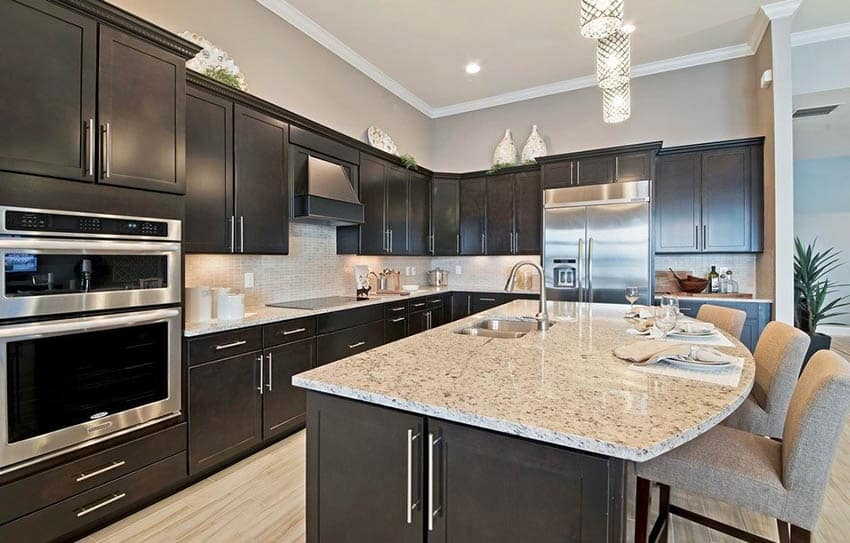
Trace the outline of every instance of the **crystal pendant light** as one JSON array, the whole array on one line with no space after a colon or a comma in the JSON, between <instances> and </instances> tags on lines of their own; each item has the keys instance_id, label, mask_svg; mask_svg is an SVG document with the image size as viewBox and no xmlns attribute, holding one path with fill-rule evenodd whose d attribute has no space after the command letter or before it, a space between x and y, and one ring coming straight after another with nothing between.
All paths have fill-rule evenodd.
<instances>
[{"instance_id":1,"label":"crystal pendant light","mask_svg":"<svg viewBox=\"0 0 850 543\"><path fill-rule=\"evenodd\" d=\"M614 124L622 122L626 120L630 117L631 110L630 97L630 85L628 81L626 83L618 87L602 89L603 107L603 119L605 123Z\"/></svg>"},{"instance_id":2,"label":"crystal pendant light","mask_svg":"<svg viewBox=\"0 0 850 543\"><path fill-rule=\"evenodd\" d=\"M598 39L603 38L620 29L623 23L624 4L624 0L581 0L580 5L580 31L582 36L592 39Z\"/></svg>"},{"instance_id":3,"label":"crystal pendant light","mask_svg":"<svg viewBox=\"0 0 850 543\"><path fill-rule=\"evenodd\" d=\"M631 61L630 50L630 33L620 29L605 38L599 39L597 43L596 63L598 86L604 89L619 87L629 82Z\"/></svg>"}]
</instances>

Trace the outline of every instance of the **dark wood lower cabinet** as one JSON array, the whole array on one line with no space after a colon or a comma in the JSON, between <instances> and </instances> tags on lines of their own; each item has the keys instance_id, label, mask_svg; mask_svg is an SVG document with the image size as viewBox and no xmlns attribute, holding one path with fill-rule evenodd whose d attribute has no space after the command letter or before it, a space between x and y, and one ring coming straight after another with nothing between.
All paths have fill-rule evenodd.
<instances>
[{"instance_id":1,"label":"dark wood lower cabinet","mask_svg":"<svg viewBox=\"0 0 850 543\"><path fill-rule=\"evenodd\" d=\"M491 294L473 294L472 296L471 307L472 313L476 313L491 309L508 301L506 297L502 294L495 293Z\"/></svg>"},{"instance_id":2,"label":"dark wood lower cabinet","mask_svg":"<svg viewBox=\"0 0 850 543\"><path fill-rule=\"evenodd\" d=\"M384 342L389 343L403 338L408 335L408 317L404 315L395 317L384 320Z\"/></svg>"},{"instance_id":3,"label":"dark wood lower cabinet","mask_svg":"<svg viewBox=\"0 0 850 543\"><path fill-rule=\"evenodd\" d=\"M382 319L373 322L318 337L317 358L317 364L322 365L380 346L384 343L384 323Z\"/></svg>"},{"instance_id":4,"label":"dark wood lower cabinet","mask_svg":"<svg viewBox=\"0 0 850 543\"><path fill-rule=\"evenodd\" d=\"M625 462L390 409L308 391L307 440L307 539L308 543L393 541L398 542L495 543L524 541L545 542L622 542L625 529Z\"/></svg>"},{"instance_id":5,"label":"dark wood lower cabinet","mask_svg":"<svg viewBox=\"0 0 850 543\"><path fill-rule=\"evenodd\" d=\"M287 433L303 424L306 410L305 390L291 385L292 376L310 369L316 365L316 338L310 338L265 350L264 355L265 371L262 398L263 439L269 439Z\"/></svg>"}]
</instances>

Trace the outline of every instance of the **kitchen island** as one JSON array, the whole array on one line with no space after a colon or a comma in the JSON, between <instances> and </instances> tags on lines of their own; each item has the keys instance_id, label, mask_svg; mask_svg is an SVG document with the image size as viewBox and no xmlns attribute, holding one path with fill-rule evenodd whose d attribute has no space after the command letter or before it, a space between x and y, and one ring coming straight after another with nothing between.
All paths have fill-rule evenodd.
<instances>
[{"instance_id":1,"label":"kitchen island","mask_svg":"<svg viewBox=\"0 0 850 543\"><path fill-rule=\"evenodd\" d=\"M518 339L496 339L456 334L457 330L491 316L533 316L538 303L522 300L295 376L292 384L308 389L307 502L308 541L490 541L623 541L625 537L625 482L627 461L644 461L687 442L719 423L740 404L752 388L754 366L750 353L737 341L725 351L745 359L735 386L718 385L699 378L679 378L643 371L613 357L612 348L637 340L626 332L625 305L554 303L549 312L559 321L546 333L532 332Z\"/></svg>"}]
</instances>

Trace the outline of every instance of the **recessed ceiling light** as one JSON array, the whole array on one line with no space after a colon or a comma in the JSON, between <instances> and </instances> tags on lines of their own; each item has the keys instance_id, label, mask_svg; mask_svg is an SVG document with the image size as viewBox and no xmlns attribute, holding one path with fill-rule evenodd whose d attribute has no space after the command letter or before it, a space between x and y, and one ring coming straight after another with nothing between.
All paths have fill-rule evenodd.
<instances>
[{"instance_id":1,"label":"recessed ceiling light","mask_svg":"<svg viewBox=\"0 0 850 543\"><path fill-rule=\"evenodd\" d=\"M474 62L471 62L466 65L465 70L467 74L476 74L480 72L481 68L481 67L478 63Z\"/></svg>"},{"instance_id":2,"label":"recessed ceiling light","mask_svg":"<svg viewBox=\"0 0 850 543\"><path fill-rule=\"evenodd\" d=\"M630 34L636 30L636 26L633 24L629 23L625 23L621 28L622 32L628 34Z\"/></svg>"}]
</instances>

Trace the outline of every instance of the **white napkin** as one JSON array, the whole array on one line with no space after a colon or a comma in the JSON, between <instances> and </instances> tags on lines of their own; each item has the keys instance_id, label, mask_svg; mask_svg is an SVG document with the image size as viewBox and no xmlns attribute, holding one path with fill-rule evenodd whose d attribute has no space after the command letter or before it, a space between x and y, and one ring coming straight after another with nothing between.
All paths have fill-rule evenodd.
<instances>
[{"instance_id":1,"label":"white napkin","mask_svg":"<svg viewBox=\"0 0 850 543\"><path fill-rule=\"evenodd\" d=\"M715 325L711 323L698 321L683 321L676 327L680 330L687 333L701 333L710 332L715 330Z\"/></svg>"}]
</instances>

